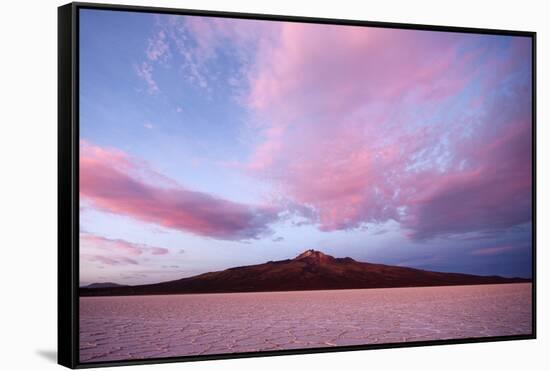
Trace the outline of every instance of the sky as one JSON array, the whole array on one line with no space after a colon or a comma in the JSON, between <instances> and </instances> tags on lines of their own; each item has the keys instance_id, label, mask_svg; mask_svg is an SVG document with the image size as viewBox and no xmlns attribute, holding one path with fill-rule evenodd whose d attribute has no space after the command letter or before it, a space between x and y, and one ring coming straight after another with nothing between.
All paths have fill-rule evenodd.
<instances>
[{"instance_id":1,"label":"sky","mask_svg":"<svg viewBox=\"0 0 550 371\"><path fill-rule=\"evenodd\" d=\"M532 223L531 40L526 37L250 20L80 9L80 285L101 282L136 284L159 282L237 266L291 258L310 248L338 257L448 272L531 277Z\"/></svg>"}]
</instances>

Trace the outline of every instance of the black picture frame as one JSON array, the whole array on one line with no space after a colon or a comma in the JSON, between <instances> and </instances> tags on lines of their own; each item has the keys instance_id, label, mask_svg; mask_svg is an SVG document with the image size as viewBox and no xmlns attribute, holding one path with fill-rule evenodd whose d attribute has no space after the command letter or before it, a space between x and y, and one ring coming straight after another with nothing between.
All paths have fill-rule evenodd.
<instances>
[{"instance_id":1,"label":"black picture frame","mask_svg":"<svg viewBox=\"0 0 550 371\"><path fill-rule=\"evenodd\" d=\"M536 339L536 276L536 101L536 32L493 29L426 25L322 18L182 9L88 3L69 3L58 8L58 363L69 368L83 368L223 359L362 350L440 345L532 339ZM79 297L78 292L79 270L79 176L79 16L79 9L96 9L117 11L206 16L214 17L345 25L483 34L521 36L530 38L532 42L532 227L532 333L525 335L502 336L362 345L238 353L197 356L187 356L101 362L79 362Z\"/></svg>"}]
</instances>

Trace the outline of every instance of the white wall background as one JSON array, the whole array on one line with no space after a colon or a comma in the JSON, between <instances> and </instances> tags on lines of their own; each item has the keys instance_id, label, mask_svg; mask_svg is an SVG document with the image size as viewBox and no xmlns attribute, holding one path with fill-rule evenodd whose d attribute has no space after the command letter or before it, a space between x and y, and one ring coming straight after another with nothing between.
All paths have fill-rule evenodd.
<instances>
[{"instance_id":1,"label":"white wall background","mask_svg":"<svg viewBox=\"0 0 550 371\"><path fill-rule=\"evenodd\" d=\"M0 367L5 370L39 370L60 369L55 363L56 335L56 60L57 6L64 4L60 0L11 1L2 2L0 29L0 92L1 96L0 121L0 285L2 292L0 310ZM277 370L286 369L347 370L478 370L538 370L548 366L550 341L548 293L549 276L545 270L548 263L547 247L550 237L550 200L546 190L549 185L550 136L548 128L544 124L548 118L547 93L550 83L550 25L543 0L474 0L443 1L439 0L314 1L282 0L255 1L249 0L159 0L121 1L127 4L234 11L444 25L527 30L538 31L538 269L538 310L539 336L537 340L319 354L129 367L125 369L186 370L202 371L219 370Z\"/></svg>"}]
</instances>

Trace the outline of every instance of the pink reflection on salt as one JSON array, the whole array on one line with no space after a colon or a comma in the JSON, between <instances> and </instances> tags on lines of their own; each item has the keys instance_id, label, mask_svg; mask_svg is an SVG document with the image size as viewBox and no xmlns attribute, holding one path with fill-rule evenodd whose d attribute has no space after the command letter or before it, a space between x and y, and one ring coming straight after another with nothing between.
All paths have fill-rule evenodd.
<instances>
[{"instance_id":1,"label":"pink reflection on salt","mask_svg":"<svg viewBox=\"0 0 550 371\"><path fill-rule=\"evenodd\" d=\"M222 294L205 294L115 297L88 297L80 299L80 361L87 362L276 350L446 339L531 334L531 284L492 285L348 290Z\"/></svg>"}]
</instances>

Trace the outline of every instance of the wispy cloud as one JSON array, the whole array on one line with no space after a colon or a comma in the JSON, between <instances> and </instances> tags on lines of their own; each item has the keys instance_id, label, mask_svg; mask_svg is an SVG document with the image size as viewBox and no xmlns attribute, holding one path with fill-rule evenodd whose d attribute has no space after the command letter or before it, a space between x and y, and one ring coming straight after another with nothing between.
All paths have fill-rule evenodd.
<instances>
[{"instance_id":1,"label":"wispy cloud","mask_svg":"<svg viewBox=\"0 0 550 371\"><path fill-rule=\"evenodd\" d=\"M94 249L125 256L140 256L145 254L154 255L164 255L169 253L168 249L160 247L152 246L146 244L134 243L126 241L122 239L112 239L89 233L80 233L80 243L84 249Z\"/></svg>"},{"instance_id":2,"label":"wispy cloud","mask_svg":"<svg viewBox=\"0 0 550 371\"><path fill-rule=\"evenodd\" d=\"M145 52L146 60L134 66L136 73L146 84L148 88L147 91L151 94L156 94L160 92L159 87L154 77L155 65L166 64L167 60L170 58L171 54L168 42L167 42L165 33L161 30L156 33L153 37L149 39L148 45Z\"/></svg>"},{"instance_id":3,"label":"wispy cloud","mask_svg":"<svg viewBox=\"0 0 550 371\"><path fill-rule=\"evenodd\" d=\"M275 30L279 27L278 23L253 20L241 20L237 22L231 19L208 17L180 16L171 16L158 23L154 35L150 38L145 54L149 63L157 65L164 64L170 59L175 66L184 71L187 81L206 92L211 93L214 85L223 81L234 89L241 89L248 84L247 75L257 48L261 42L269 42ZM218 68L220 60L227 60L228 56L238 63L232 70L223 72Z\"/></svg>"},{"instance_id":4,"label":"wispy cloud","mask_svg":"<svg viewBox=\"0 0 550 371\"><path fill-rule=\"evenodd\" d=\"M135 69L137 74L140 78L144 80L148 87L148 92L151 94L157 94L160 90L157 83L153 77L153 73L154 67L149 63L144 61L139 65L135 65Z\"/></svg>"},{"instance_id":5,"label":"wispy cloud","mask_svg":"<svg viewBox=\"0 0 550 371\"><path fill-rule=\"evenodd\" d=\"M115 256L93 255L84 253L80 253L80 258L86 260L90 262L97 262L101 264L112 266L129 265L139 265L138 261L134 259L122 256Z\"/></svg>"},{"instance_id":6,"label":"wispy cloud","mask_svg":"<svg viewBox=\"0 0 550 371\"><path fill-rule=\"evenodd\" d=\"M81 232L79 237L80 247L80 262L81 276L90 276L91 272L98 268L106 266L115 267L122 267L119 269L127 269L134 266L145 267L155 266L155 262L159 257L169 254L169 250L165 248L141 243L136 243L120 239L114 239L87 232ZM110 272L116 274L117 270Z\"/></svg>"},{"instance_id":7,"label":"wispy cloud","mask_svg":"<svg viewBox=\"0 0 550 371\"><path fill-rule=\"evenodd\" d=\"M149 43L146 52L147 57L151 61L166 61L171 55L168 43L167 42L165 33L161 30L154 35L150 40L149 38Z\"/></svg>"},{"instance_id":8,"label":"wispy cloud","mask_svg":"<svg viewBox=\"0 0 550 371\"><path fill-rule=\"evenodd\" d=\"M471 255L478 256L489 256L498 255L512 251L516 250L521 247L520 246L510 245L502 245L504 246L499 246L487 247L474 250L471 253Z\"/></svg>"}]
</instances>

